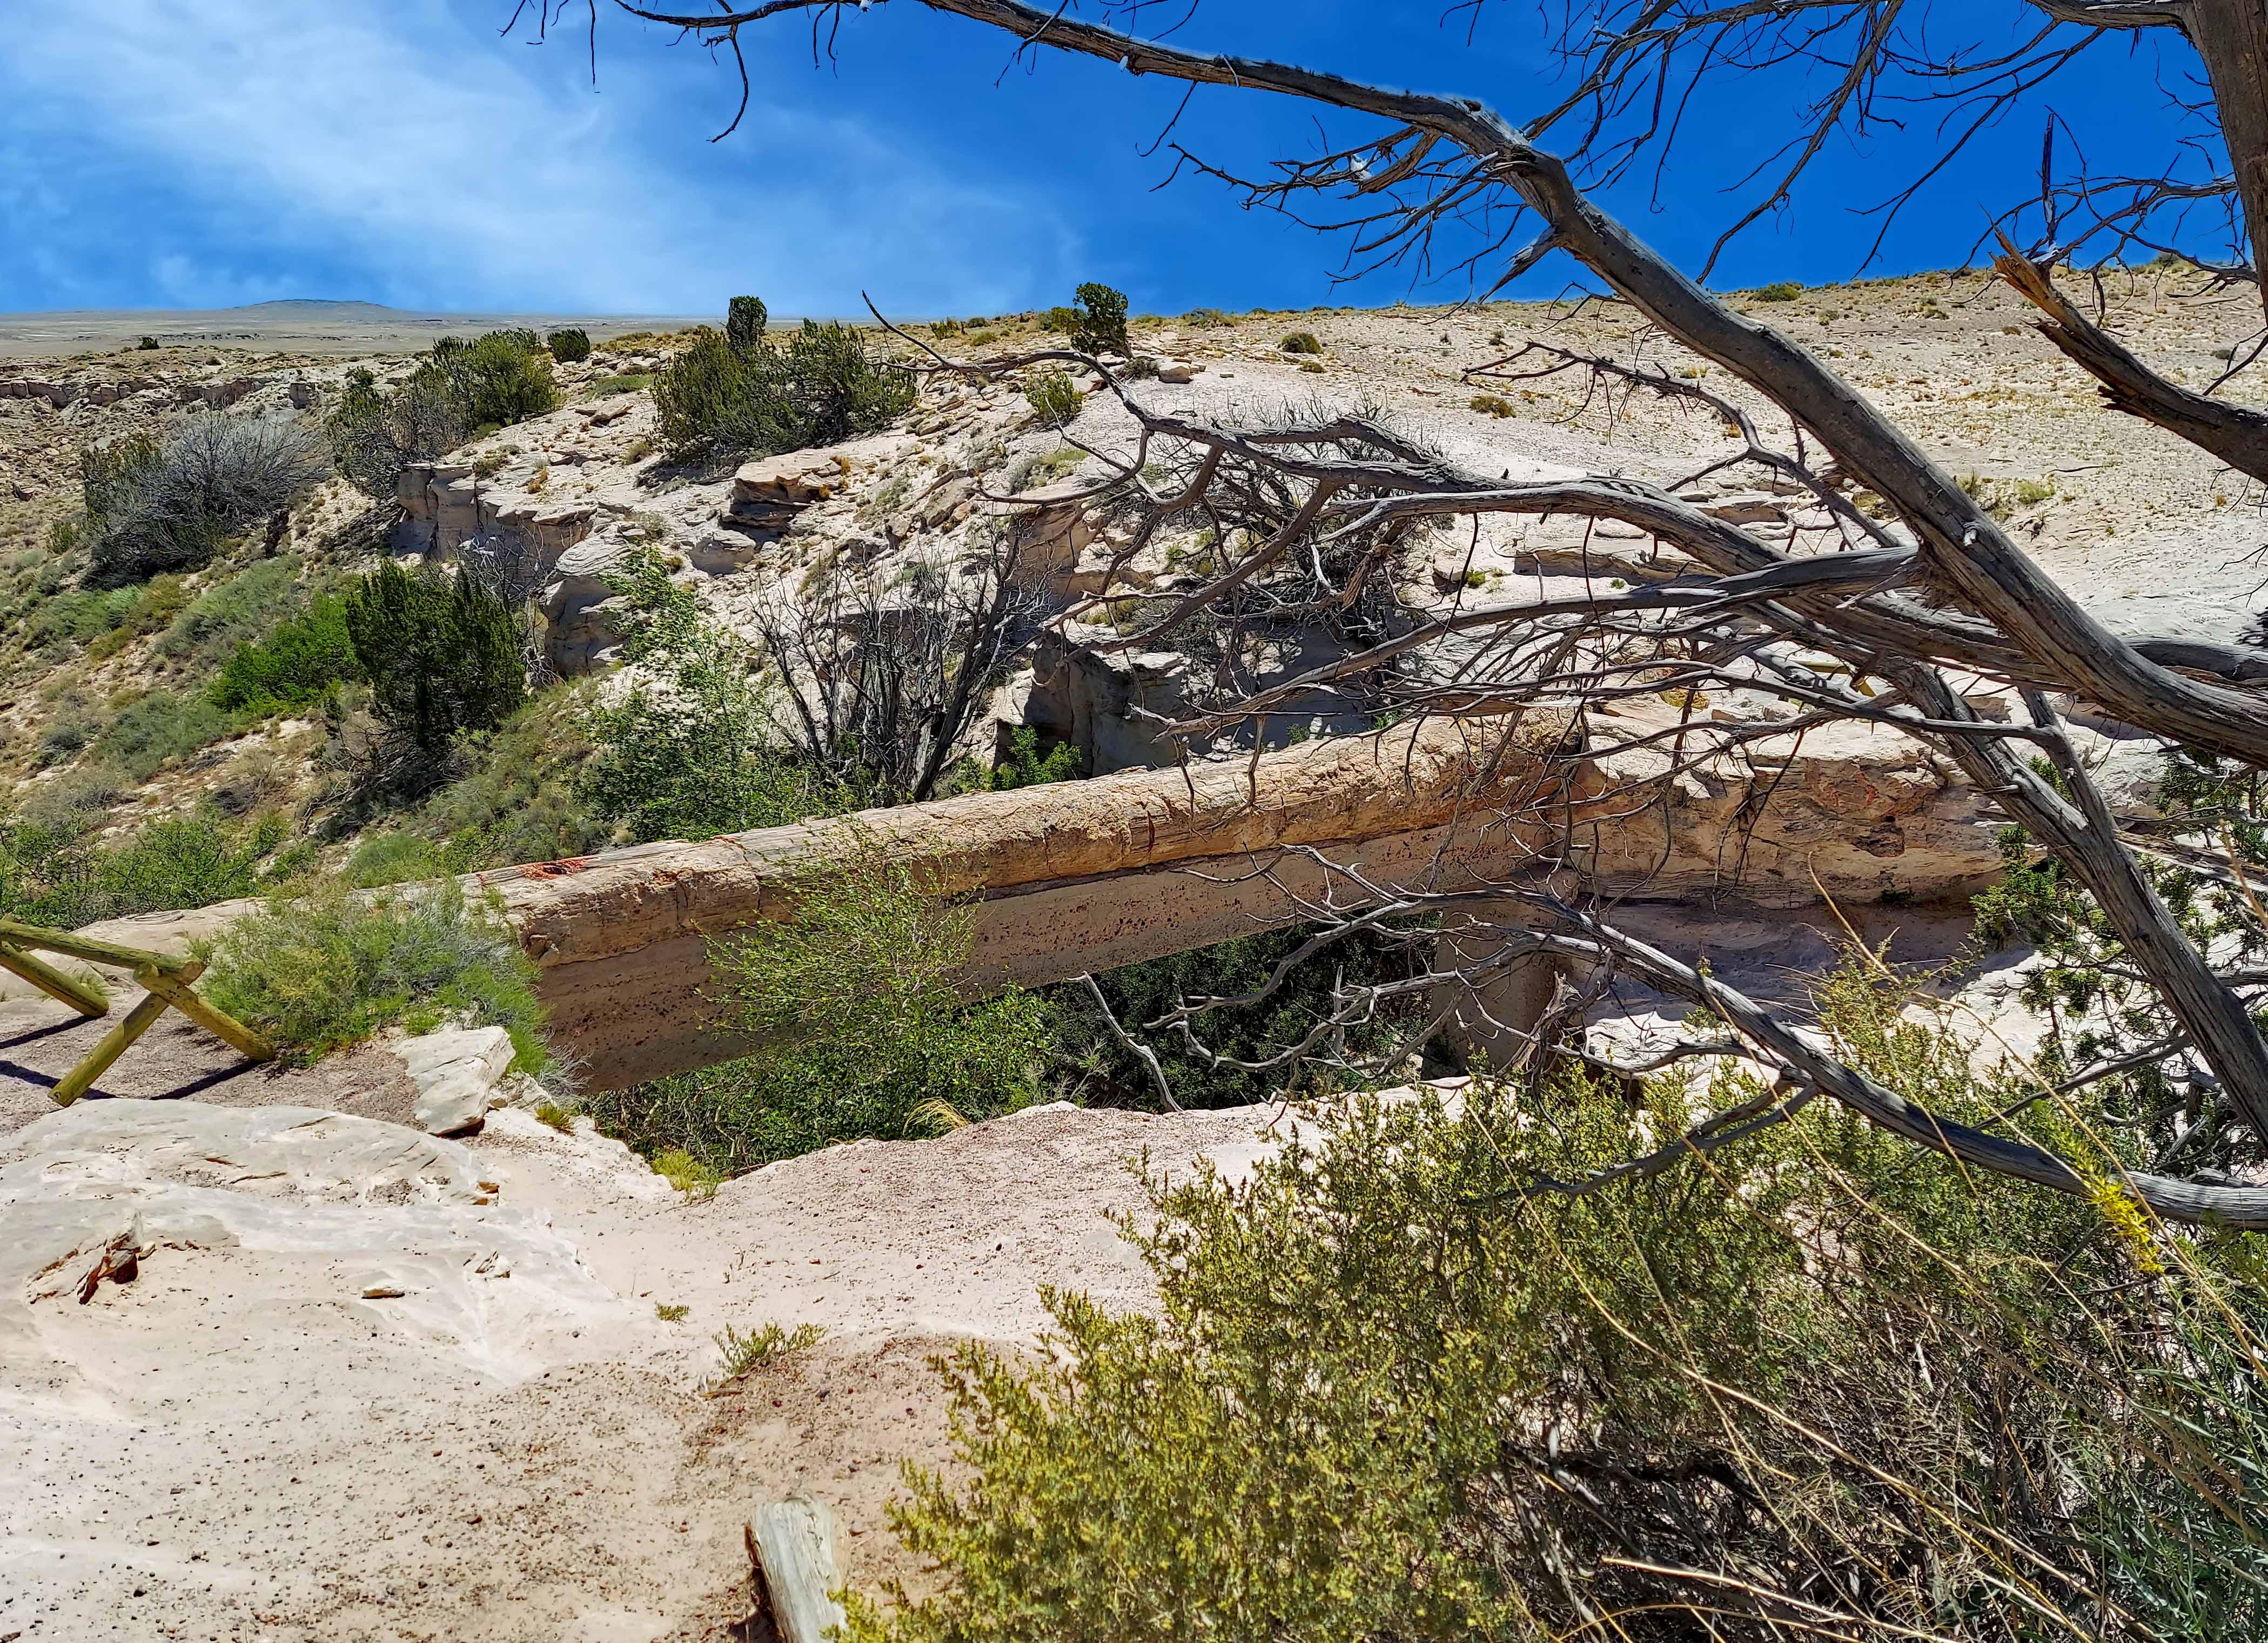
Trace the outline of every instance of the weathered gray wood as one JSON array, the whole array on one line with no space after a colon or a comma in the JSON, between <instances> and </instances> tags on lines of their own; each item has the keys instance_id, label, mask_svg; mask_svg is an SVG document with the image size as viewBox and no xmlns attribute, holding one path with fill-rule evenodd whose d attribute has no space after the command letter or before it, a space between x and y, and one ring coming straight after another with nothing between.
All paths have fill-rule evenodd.
<instances>
[{"instance_id":1,"label":"weathered gray wood","mask_svg":"<svg viewBox=\"0 0 2268 1643\"><path fill-rule=\"evenodd\" d=\"M843 1607L831 1595L843 1586L842 1528L830 1508L800 1495L760 1507L747 1529L776 1630L783 1643L821 1643L846 1619Z\"/></svg>"},{"instance_id":2,"label":"weathered gray wood","mask_svg":"<svg viewBox=\"0 0 2268 1643\"><path fill-rule=\"evenodd\" d=\"M2160 376L2120 341L2095 325L2054 285L2051 269L2035 265L2004 241L2007 250L1994 263L2004 280L2046 316L2036 328L2071 360L2096 378L2110 407L2172 432L2252 478L2268 480L2268 414L2192 391Z\"/></svg>"},{"instance_id":3,"label":"weathered gray wood","mask_svg":"<svg viewBox=\"0 0 2268 1643\"><path fill-rule=\"evenodd\" d=\"M2258 0L2187 0L2181 9L2183 27L2205 64L2217 116L2253 251L2255 268L2264 275L2263 299L2268 302L2268 9Z\"/></svg>"}]
</instances>

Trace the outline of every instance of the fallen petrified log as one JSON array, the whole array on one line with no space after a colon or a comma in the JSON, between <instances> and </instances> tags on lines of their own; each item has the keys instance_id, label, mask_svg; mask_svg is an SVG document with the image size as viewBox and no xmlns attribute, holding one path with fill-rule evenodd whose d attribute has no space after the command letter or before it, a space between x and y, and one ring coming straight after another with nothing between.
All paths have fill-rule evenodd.
<instances>
[{"instance_id":1,"label":"fallen petrified log","mask_svg":"<svg viewBox=\"0 0 2268 1643\"><path fill-rule=\"evenodd\" d=\"M1926 901L1969 893L1998 870L1997 826L1971 792L1904 738L1858 725L1750 751L1740 765L1653 753L1587 756L1574 716L1532 711L1519 716L1428 721L1360 737L1323 739L1243 759L960 797L688 843L664 842L472 876L468 885L497 897L538 965L555 1035L602 1089L714 1061L747 1048L710 1028L708 943L739 927L785 916L827 869L864 842L914 869L937 893L968 897L976 906L970 989L1059 981L1362 904L1361 879L1385 888L1469 891L1548 869L1586 889L1697 902ZM219 928L234 913L226 906L100 926L115 938L152 943Z\"/></svg>"}]
</instances>

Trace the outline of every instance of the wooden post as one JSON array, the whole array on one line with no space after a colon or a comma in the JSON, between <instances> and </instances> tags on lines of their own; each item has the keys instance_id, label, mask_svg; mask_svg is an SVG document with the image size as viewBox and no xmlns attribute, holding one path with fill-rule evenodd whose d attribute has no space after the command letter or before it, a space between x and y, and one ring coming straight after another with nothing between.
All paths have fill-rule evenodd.
<instances>
[{"instance_id":1,"label":"wooden post","mask_svg":"<svg viewBox=\"0 0 2268 1643\"><path fill-rule=\"evenodd\" d=\"M60 1001L69 1004L91 1019L107 1015L108 1001L92 987L5 943L0 941L0 968L5 968Z\"/></svg>"},{"instance_id":2,"label":"wooden post","mask_svg":"<svg viewBox=\"0 0 2268 1643\"><path fill-rule=\"evenodd\" d=\"M745 1531L761 1586L759 1611L767 1605L781 1643L823 1643L830 1631L844 1624L845 1611L831 1595L842 1588L841 1526L826 1506L799 1495L761 1507Z\"/></svg>"},{"instance_id":3,"label":"wooden post","mask_svg":"<svg viewBox=\"0 0 2268 1643\"><path fill-rule=\"evenodd\" d=\"M273 1060L276 1052L262 1037L197 995L187 977L168 977L152 970L144 970L137 978L151 994L160 997L194 1022L216 1035L254 1061Z\"/></svg>"},{"instance_id":4,"label":"wooden post","mask_svg":"<svg viewBox=\"0 0 2268 1643\"><path fill-rule=\"evenodd\" d=\"M70 932L59 932L0 917L0 941L17 947L34 947L92 963L110 965L133 972L152 967L171 976L186 972L193 975L202 967L193 959L137 949Z\"/></svg>"},{"instance_id":5,"label":"wooden post","mask_svg":"<svg viewBox=\"0 0 2268 1643\"><path fill-rule=\"evenodd\" d=\"M50 1093L59 1107L72 1104L169 1006L256 1062L274 1060L276 1052L263 1037L198 996L192 985L205 970L202 959L158 953L0 918L0 965L92 1018L107 1015L107 1000L95 990L20 950L30 946L130 970L145 990L145 996Z\"/></svg>"},{"instance_id":6,"label":"wooden post","mask_svg":"<svg viewBox=\"0 0 2268 1643\"><path fill-rule=\"evenodd\" d=\"M122 1020L111 1028L96 1047L52 1090L52 1097L57 1106L67 1106L75 1102L167 1008L169 1001L158 993L150 993Z\"/></svg>"}]
</instances>

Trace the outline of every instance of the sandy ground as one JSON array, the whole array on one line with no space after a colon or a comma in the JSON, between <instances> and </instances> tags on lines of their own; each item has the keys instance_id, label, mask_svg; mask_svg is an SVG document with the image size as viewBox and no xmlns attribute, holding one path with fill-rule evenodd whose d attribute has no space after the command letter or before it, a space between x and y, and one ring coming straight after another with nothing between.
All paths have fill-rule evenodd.
<instances>
[{"instance_id":1,"label":"sandy ground","mask_svg":"<svg viewBox=\"0 0 2268 1643\"><path fill-rule=\"evenodd\" d=\"M254 1063L170 1010L99 1079L87 1099L158 1098L232 1105L306 1104L405 1124L411 1121L415 1093L398 1059L371 1045L328 1059L313 1068L297 1069ZM109 1016L92 1020L46 1000L0 1002L0 1139L55 1110L48 1093L138 999L138 991L114 998Z\"/></svg>"},{"instance_id":2,"label":"sandy ground","mask_svg":"<svg viewBox=\"0 0 2268 1643\"><path fill-rule=\"evenodd\" d=\"M850 1529L851 1578L864 1588L915 1569L885 1527L900 1463L946 1461L945 1416L930 1358L963 1339L1027 1343L1044 1323L1037 1286L1067 1285L1121 1306L1144 1300L1146 1277L1105 1217L1143 1203L1131 1158L1178 1171L1211 1155L1233 1166L1259 1143L1264 1114L1160 1118L1044 1109L930 1141L841 1146L728 1184L710 1200L682 1199L611 1141L558 1133L510 1109L467 1145L319 1110L359 1098L339 1062L306 1073L225 1077L187 1100L95 1099L26 1124L43 1094L0 1075L11 1134L0 1138L0 1447L15 1485L0 1503L0 1639L626 1639L715 1638L747 1604L740 1525L757 1502L800 1489L836 1507ZM822 1326L819 1346L711 1397L718 1331L777 1323ZM76 1302L77 1281L112 1232L131 1224L147 1251L136 1278ZM140 1053L142 1087L195 1069L194 1052L160 1041Z\"/></svg>"}]
</instances>

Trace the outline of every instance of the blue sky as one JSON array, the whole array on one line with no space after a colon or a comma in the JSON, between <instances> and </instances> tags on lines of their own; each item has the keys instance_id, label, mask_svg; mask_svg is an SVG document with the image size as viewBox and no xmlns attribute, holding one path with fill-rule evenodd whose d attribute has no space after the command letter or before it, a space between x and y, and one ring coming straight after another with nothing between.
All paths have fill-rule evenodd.
<instances>
[{"instance_id":1,"label":"blue sky","mask_svg":"<svg viewBox=\"0 0 2268 1643\"><path fill-rule=\"evenodd\" d=\"M1058 56L1009 70L1002 36L900 4L846 20L838 62L814 67L807 36L790 26L762 38L750 114L734 136L711 143L738 92L727 69L601 4L595 88L579 31L541 48L497 35L510 4L475 0L0 0L0 310L220 306L285 297L354 297L439 311L703 313L750 290L784 313L852 312L864 289L897 314L983 314L1062 301L1087 277L1126 289L1138 311L1452 297L1462 285L1412 288L1407 271L1335 292L1336 248L1199 179L1154 192L1170 162L1145 151L1179 100L1179 88ZM1310 62L1368 78L1477 93L1514 116L1537 106L1549 87L1533 0L1503 0L1469 46L1439 0L1207 0L1183 40ZM1856 151L1838 142L1793 213L1751 231L1720 272L1719 283L1833 280L1852 272L1873 231L1846 203L1879 196L1926 136L1926 127ZM1785 135L1791 91L1748 88L1701 109L1710 143L1674 168L1658 202L1638 187L1611 202L1691 267L1729 213L1722 181ZM1879 272L1943 266L1964 256L1992 204L2029 186L2041 133L2036 108L2011 121L1906 219ZM2139 58L2104 49L2056 84L2049 101L2089 140L2162 129L2153 39ZM1316 142L1309 111L1264 97L1203 92L1175 135L1212 160L1253 166ZM1564 283L1565 269L1539 274L1531 295Z\"/></svg>"}]
</instances>

